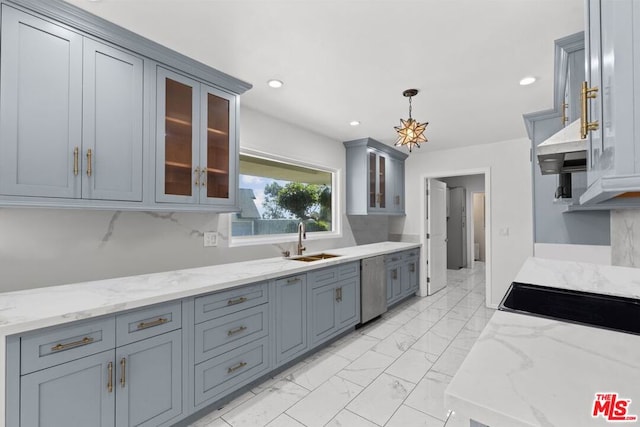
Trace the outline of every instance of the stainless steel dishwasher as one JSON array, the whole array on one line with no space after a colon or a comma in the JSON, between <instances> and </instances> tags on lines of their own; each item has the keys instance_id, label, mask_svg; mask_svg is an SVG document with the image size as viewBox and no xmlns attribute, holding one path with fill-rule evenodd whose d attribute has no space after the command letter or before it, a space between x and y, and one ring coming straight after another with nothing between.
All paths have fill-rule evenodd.
<instances>
[{"instance_id":1,"label":"stainless steel dishwasher","mask_svg":"<svg viewBox=\"0 0 640 427\"><path fill-rule=\"evenodd\" d=\"M384 256L379 256L362 259L361 264L361 323L365 323L387 311L386 298L386 280Z\"/></svg>"}]
</instances>

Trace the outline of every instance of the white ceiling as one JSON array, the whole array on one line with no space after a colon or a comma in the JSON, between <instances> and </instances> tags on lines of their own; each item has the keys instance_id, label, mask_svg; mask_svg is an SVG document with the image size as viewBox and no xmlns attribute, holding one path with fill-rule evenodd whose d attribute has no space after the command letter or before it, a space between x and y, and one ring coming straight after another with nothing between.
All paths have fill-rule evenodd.
<instances>
[{"instance_id":1,"label":"white ceiling","mask_svg":"<svg viewBox=\"0 0 640 427\"><path fill-rule=\"evenodd\" d=\"M583 0L104 0L97 2L69 0L69 2L153 40L254 85L241 99L244 105L341 141L369 136L389 144L395 141L394 127L408 115L408 101L402 95L403 89L416 88L421 92L413 100L413 118L430 122L426 134L429 141L420 150L442 149L507 140L526 136L521 114L552 107L554 40L584 29ZM517 83L527 74L539 78L534 85L523 87ZM271 77L284 81L284 88L274 90L265 84ZM351 120L362 121L359 127L348 126Z\"/></svg>"}]
</instances>

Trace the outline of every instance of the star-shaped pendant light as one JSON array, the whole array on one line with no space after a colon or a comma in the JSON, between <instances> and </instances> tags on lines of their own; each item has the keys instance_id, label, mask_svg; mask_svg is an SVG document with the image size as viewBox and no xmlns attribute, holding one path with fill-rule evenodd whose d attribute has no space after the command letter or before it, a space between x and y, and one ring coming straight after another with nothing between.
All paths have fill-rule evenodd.
<instances>
[{"instance_id":1,"label":"star-shaped pendant light","mask_svg":"<svg viewBox=\"0 0 640 427\"><path fill-rule=\"evenodd\" d=\"M420 123L413 119L411 115L412 109L411 101L413 96L417 95L418 91L417 89L408 89L403 92L403 96L410 98L409 99L409 118L405 120L400 118L401 125L394 128L398 134L398 138L394 146L408 146L410 153L413 147L414 146L420 147L420 143L428 141L424 135L428 122L424 123Z\"/></svg>"}]
</instances>

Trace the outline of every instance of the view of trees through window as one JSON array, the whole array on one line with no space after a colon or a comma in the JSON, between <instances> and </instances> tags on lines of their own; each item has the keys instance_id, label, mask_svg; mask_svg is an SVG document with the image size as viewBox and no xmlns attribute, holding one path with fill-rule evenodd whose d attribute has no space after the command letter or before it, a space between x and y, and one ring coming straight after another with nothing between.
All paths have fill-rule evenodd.
<instances>
[{"instance_id":1,"label":"view of trees through window","mask_svg":"<svg viewBox=\"0 0 640 427\"><path fill-rule=\"evenodd\" d=\"M304 221L307 232L333 231L332 210L332 172L280 162L270 159L240 154L240 179L239 184L240 212L234 215L232 222L232 236L250 236L295 233L299 222Z\"/></svg>"}]
</instances>

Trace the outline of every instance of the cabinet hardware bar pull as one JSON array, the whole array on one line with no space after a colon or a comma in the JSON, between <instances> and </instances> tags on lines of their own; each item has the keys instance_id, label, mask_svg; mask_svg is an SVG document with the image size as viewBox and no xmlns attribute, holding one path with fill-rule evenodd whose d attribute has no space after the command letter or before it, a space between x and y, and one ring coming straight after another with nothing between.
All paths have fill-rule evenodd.
<instances>
[{"instance_id":1,"label":"cabinet hardware bar pull","mask_svg":"<svg viewBox=\"0 0 640 427\"><path fill-rule=\"evenodd\" d=\"M228 300L227 305L229 306L239 304L244 302L248 300L247 299L246 297L240 297L240 298Z\"/></svg>"},{"instance_id":2,"label":"cabinet hardware bar pull","mask_svg":"<svg viewBox=\"0 0 640 427\"><path fill-rule=\"evenodd\" d=\"M87 152L86 157L87 155L87 176L90 177L92 176L92 149L88 149Z\"/></svg>"},{"instance_id":3,"label":"cabinet hardware bar pull","mask_svg":"<svg viewBox=\"0 0 640 427\"><path fill-rule=\"evenodd\" d=\"M339 290L337 287L335 290L335 299L338 303L339 299Z\"/></svg>"},{"instance_id":4,"label":"cabinet hardware bar pull","mask_svg":"<svg viewBox=\"0 0 640 427\"><path fill-rule=\"evenodd\" d=\"M301 280L300 277L293 277L295 278L291 278L287 279L287 284L290 284L295 283Z\"/></svg>"},{"instance_id":5,"label":"cabinet hardware bar pull","mask_svg":"<svg viewBox=\"0 0 640 427\"><path fill-rule=\"evenodd\" d=\"M200 180L201 182L201 186L206 186L206 180L207 174L206 176L207 171L206 168L202 168L201 171L201 176Z\"/></svg>"},{"instance_id":6,"label":"cabinet hardware bar pull","mask_svg":"<svg viewBox=\"0 0 640 427\"><path fill-rule=\"evenodd\" d=\"M77 147L75 147L73 151L73 170L74 176L77 176L79 172L79 148Z\"/></svg>"},{"instance_id":7,"label":"cabinet hardware bar pull","mask_svg":"<svg viewBox=\"0 0 640 427\"><path fill-rule=\"evenodd\" d=\"M91 337L85 337L81 340L64 344L60 343L52 347L51 346L51 351L59 351L85 345L92 343L95 340Z\"/></svg>"},{"instance_id":8,"label":"cabinet hardware bar pull","mask_svg":"<svg viewBox=\"0 0 640 427\"><path fill-rule=\"evenodd\" d=\"M140 322L137 327L138 330L144 329L160 325L168 322L169 320L166 318L157 318L159 319L149 322Z\"/></svg>"},{"instance_id":9,"label":"cabinet hardware bar pull","mask_svg":"<svg viewBox=\"0 0 640 427\"><path fill-rule=\"evenodd\" d=\"M228 336L231 336L244 331L248 328L245 326L240 326L240 327L233 329L229 330L227 333Z\"/></svg>"},{"instance_id":10,"label":"cabinet hardware bar pull","mask_svg":"<svg viewBox=\"0 0 640 427\"><path fill-rule=\"evenodd\" d=\"M413 264L410 264L410 272L414 272L416 271L415 268L415 264L411 263Z\"/></svg>"},{"instance_id":11,"label":"cabinet hardware bar pull","mask_svg":"<svg viewBox=\"0 0 640 427\"><path fill-rule=\"evenodd\" d=\"M194 184L196 187L199 186L200 170L199 166L198 168L197 166L194 171L195 177L195 182Z\"/></svg>"},{"instance_id":12,"label":"cabinet hardware bar pull","mask_svg":"<svg viewBox=\"0 0 640 427\"><path fill-rule=\"evenodd\" d=\"M248 364L245 362L241 362L236 365L227 369L229 374L234 372L246 366Z\"/></svg>"},{"instance_id":13,"label":"cabinet hardware bar pull","mask_svg":"<svg viewBox=\"0 0 640 427\"><path fill-rule=\"evenodd\" d=\"M569 119L567 115L567 111L568 105L567 103L563 103L562 106L562 115L561 120L563 125L569 121Z\"/></svg>"},{"instance_id":14,"label":"cabinet hardware bar pull","mask_svg":"<svg viewBox=\"0 0 640 427\"><path fill-rule=\"evenodd\" d=\"M588 99L596 98L598 90L598 87L589 88L586 81L582 82L581 89L581 126L580 135L583 140L588 136L589 131L597 130L599 127L599 123L597 120L589 122L588 119Z\"/></svg>"},{"instance_id":15,"label":"cabinet hardware bar pull","mask_svg":"<svg viewBox=\"0 0 640 427\"><path fill-rule=\"evenodd\" d=\"M108 364L108 378L107 389L110 394L113 390L113 364L114 363L110 362Z\"/></svg>"},{"instance_id":16,"label":"cabinet hardware bar pull","mask_svg":"<svg viewBox=\"0 0 640 427\"><path fill-rule=\"evenodd\" d=\"M392 270L392 279L397 279L397 269L393 269L395 270Z\"/></svg>"},{"instance_id":17,"label":"cabinet hardware bar pull","mask_svg":"<svg viewBox=\"0 0 640 427\"><path fill-rule=\"evenodd\" d=\"M120 380L121 388L124 388L126 384L126 358L123 357L120 362L121 368L121 376Z\"/></svg>"}]
</instances>

